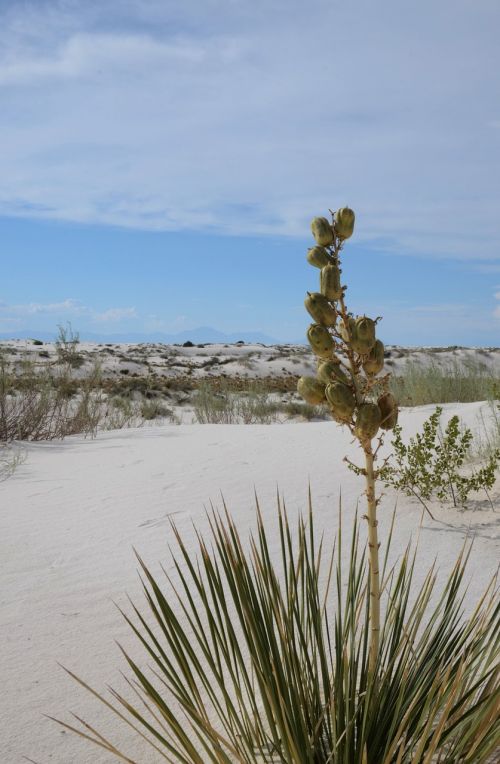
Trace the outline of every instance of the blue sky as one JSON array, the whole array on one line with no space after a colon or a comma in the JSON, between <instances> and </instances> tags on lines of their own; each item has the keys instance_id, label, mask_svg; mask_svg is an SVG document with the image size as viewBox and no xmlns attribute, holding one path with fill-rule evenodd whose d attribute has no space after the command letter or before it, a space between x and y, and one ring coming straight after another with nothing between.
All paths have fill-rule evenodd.
<instances>
[{"instance_id":1,"label":"blue sky","mask_svg":"<svg viewBox=\"0 0 500 764\"><path fill-rule=\"evenodd\" d=\"M311 217L347 203L357 212L357 230L345 249L344 272L351 310L384 317L380 335L389 343L500 345L500 53L498 42L500 7L497 0L426 0L408 5L397 0L338 2L334 0L108 0L105 4L94 0L1 0L0 15L0 333L51 329L68 320L84 335L165 331L171 333L207 324L225 332L257 330L287 342L303 338L308 321L302 304L305 291L316 289L317 273L305 261Z\"/></svg>"}]
</instances>

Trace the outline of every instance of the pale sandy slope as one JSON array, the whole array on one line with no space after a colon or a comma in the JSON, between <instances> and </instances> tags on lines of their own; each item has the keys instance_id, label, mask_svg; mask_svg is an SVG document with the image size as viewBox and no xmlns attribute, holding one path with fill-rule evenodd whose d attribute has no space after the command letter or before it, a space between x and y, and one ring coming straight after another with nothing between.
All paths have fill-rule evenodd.
<instances>
[{"instance_id":1,"label":"pale sandy slope","mask_svg":"<svg viewBox=\"0 0 500 764\"><path fill-rule=\"evenodd\" d=\"M311 483L317 526L331 535L335 530L340 489L346 521L350 521L363 490L361 480L346 470L341 457L357 455L348 434L331 422L264 426L169 426L105 433L94 441L71 437L62 443L29 445L27 461L0 488L1 601L2 691L0 698L0 763L7 764L24 761L24 755L38 764L104 763L114 760L43 718L44 712L68 719L72 709L119 740L127 740L127 734L56 665L60 661L103 691L107 682L121 687L120 670L125 667L114 640L140 654L112 600L126 606L126 593L141 601L133 545L157 572L160 559L169 567L167 546L173 537L167 519L172 516L183 533L193 541L192 521L205 528L204 507L212 498L219 505L221 490L244 536L254 525L254 486L270 524L274 522L276 487L280 489L292 514L305 507L309 479ZM421 537L421 564L417 570L421 576L436 555L443 570L449 570L470 525L476 534L467 604L469 609L494 572L498 562L498 515L480 501L471 512L461 513L451 509L433 507L441 522L424 521ZM420 523L420 507L407 499L400 499L394 550L401 550ZM402 413L402 424L410 435L435 407L430 406ZM474 427L480 403L444 407L449 416L455 409ZM388 491L381 508L381 534L383 538L396 497ZM141 764L160 760L130 744L129 751Z\"/></svg>"}]
</instances>

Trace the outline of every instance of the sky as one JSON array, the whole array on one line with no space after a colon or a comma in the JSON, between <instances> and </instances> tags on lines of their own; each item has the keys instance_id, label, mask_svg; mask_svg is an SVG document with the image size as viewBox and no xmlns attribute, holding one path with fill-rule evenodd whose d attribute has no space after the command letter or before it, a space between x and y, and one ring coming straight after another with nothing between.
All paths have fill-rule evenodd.
<instances>
[{"instance_id":1,"label":"sky","mask_svg":"<svg viewBox=\"0 0 500 764\"><path fill-rule=\"evenodd\" d=\"M175 333L207 325L226 333L258 331L282 341L304 341L309 320L302 303L306 292L317 290L318 272L306 263L311 218L347 204L356 211L356 232L344 248L343 272L350 310L384 318L379 331L385 342L412 345L500 345L500 5L497 0L421 0L418 4L389 0L174 0L0 0L0 335L52 330L68 320L80 334Z\"/></svg>"}]
</instances>

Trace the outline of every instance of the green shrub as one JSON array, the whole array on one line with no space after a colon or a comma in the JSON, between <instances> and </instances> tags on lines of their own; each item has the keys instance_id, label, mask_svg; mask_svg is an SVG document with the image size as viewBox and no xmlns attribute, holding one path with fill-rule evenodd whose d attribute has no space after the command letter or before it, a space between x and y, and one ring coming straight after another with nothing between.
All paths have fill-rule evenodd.
<instances>
[{"instance_id":1,"label":"green shrub","mask_svg":"<svg viewBox=\"0 0 500 764\"><path fill-rule=\"evenodd\" d=\"M466 474L462 470L464 464L469 460L473 441L473 433L469 428L460 426L459 416L452 416L442 433L440 429L441 407L436 407L435 411L424 423L422 432L415 435L406 446L402 438L402 429L399 425L394 428L394 437L392 441L393 453L389 460L380 471L380 477L385 483L416 497L428 508L424 501L435 497L440 501L451 500L456 507L458 502L465 506L471 492L485 490L489 498L488 489L492 488L496 478L496 472L500 458L500 447L491 453L485 465Z\"/></svg>"}]
</instances>

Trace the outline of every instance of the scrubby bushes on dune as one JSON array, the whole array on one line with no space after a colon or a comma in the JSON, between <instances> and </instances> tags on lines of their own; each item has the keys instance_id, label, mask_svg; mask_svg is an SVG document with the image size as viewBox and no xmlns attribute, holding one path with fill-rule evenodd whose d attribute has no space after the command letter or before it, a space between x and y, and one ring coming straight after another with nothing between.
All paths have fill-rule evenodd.
<instances>
[{"instance_id":1,"label":"scrubby bushes on dune","mask_svg":"<svg viewBox=\"0 0 500 764\"><path fill-rule=\"evenodd\" d=\"M0 442L52 440L78 433L94 436L102 417L102 394L99 387L99 368L95 367L87 377L75 383L68 366L59 366L55 369L50 367L39 370L30 362L25 363L20 376L8 368L4 358L0 354Z\"/></svg>"}]
</instances>

